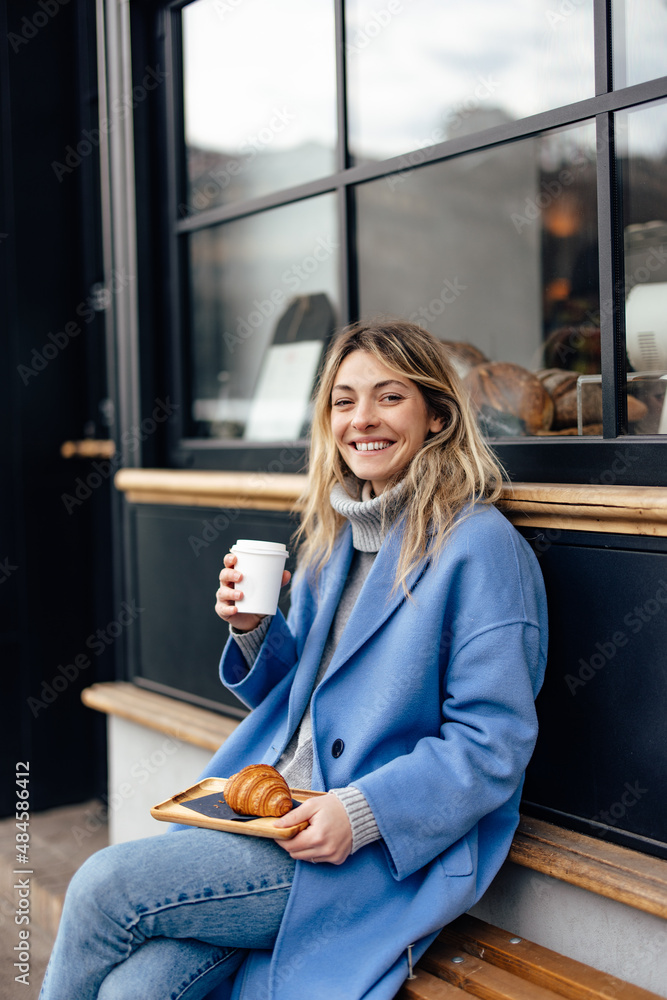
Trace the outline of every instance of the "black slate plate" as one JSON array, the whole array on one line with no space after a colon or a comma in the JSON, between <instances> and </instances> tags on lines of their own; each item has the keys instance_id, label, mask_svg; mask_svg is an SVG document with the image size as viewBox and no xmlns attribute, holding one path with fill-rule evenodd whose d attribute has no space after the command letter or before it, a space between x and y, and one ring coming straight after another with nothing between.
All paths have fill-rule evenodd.
<instances>
[{"instance_id":1,"label":"black slate plate","mask_svg":"<svg viewBox=\"0 0 667 1000\"><path fill-rule=\"evenodd\" d=\"M245 822L258 818L260 817L240 815L233 811L224 799L224 794L220 791L189 800L180 802L180 806L190 809L207 817ZM301 803L293 799L293 806L297 807Z\"/></svg>"}]
</instances>

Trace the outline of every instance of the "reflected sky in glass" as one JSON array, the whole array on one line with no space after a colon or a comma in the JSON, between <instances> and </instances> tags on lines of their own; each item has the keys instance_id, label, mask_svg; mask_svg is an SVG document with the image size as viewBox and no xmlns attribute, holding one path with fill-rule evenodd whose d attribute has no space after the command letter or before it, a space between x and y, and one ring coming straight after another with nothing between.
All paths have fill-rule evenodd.
<instances>
[{"instance_id":1,"label":"reflected sky in glass","mask_svg":"<svg viewBox=\"0 0 667 1000\"><path fill-rule=\"evenodd\" d=\"M181 210L181 216L304 182L333 172L336 143L335 33L332 0L242 0L235 5L219 0L197 0L183 9L184 112L189 181L188 212Z\"/></svg>"},{"instance_id":2,"label":"reflected sky in glass","mask_svg":"<svg viewBox=\"0 0 667 1000\"><path fill-rule=\"evenodd\" d=\"M500 4L495 0L477 0L466 5L458 0L402 0L380 6L373 0L351 0L347 4L348 97L352 154L361 159L379 159L594 96L593 0L568 5L572 12L562 15L552 0L514 0Z\"/></svg>"},{"instance_id":3,"label":"reflected sky in glass","mask_svg":"<svg viewBox=\"0 0 667 1000\"><path fill-rule=\"evenodd\" d=\"M614 88L618 89L667 75L667 3L663 0L615 0L612 5L613 21Z\"/></svg>"}]
</instances>

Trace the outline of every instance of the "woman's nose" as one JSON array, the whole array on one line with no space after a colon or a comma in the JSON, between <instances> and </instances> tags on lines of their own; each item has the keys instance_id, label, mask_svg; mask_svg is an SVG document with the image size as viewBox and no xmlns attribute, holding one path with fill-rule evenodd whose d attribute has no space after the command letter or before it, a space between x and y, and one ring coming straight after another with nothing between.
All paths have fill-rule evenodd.
<instances>
[{"instance_id":1,"label":"woman's nose","mask_svg":"<svg viewBox=\"0 0 667 1000\"><path fill-rule=\"evenodd\" d=\"M358 429L366 428L370 426L375 426L379 422L373 405L369 403L359 402L355 410L353 418L353 426Z\"/></svg>"}]
</instances>

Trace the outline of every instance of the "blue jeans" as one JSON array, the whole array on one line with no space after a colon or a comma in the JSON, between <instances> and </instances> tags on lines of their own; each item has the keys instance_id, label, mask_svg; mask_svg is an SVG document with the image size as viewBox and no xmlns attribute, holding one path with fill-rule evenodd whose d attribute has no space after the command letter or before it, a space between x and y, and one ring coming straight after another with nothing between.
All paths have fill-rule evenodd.
<instances>
[{"instance_id":1,"label":"blue jeans","mask_svg":"<svg viewBox=\"0 0 667 1000\"><path fill-rule=\"evenodd\" d=\"M68 889L59 929L39 1000L128 1000L137 996L147 1000L203 1000L216 985L236 971L250 948L270 949L274 944L293 881L295 861L272 840L196 828L184 828L179 831L108 847L89 858L75 875Z\"/></svg>"}]
</instances>

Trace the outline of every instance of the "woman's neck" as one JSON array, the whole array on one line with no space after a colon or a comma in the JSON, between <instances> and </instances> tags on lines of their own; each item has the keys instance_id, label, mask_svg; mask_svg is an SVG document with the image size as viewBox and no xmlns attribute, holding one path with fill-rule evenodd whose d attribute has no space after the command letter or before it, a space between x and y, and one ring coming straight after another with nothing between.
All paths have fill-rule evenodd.
<instances>
[{"instance_id":1,"label":"woman's neck","mask_svg":"<svg viewBox=\"0 0 667 1000\"><path fill-rule=\"evenodd\" d=\"M378 496L372 496L372 484L367 481L362 484L361 499L354 499L352 495L337 482L331 490L330 498L333 509L350 521L352 528L353 544L355 548L363 552L377 552L381 546L387 526L387 520L391 521L400 504L402 489L401 483Z\"/></svg>"}]
</instances>

